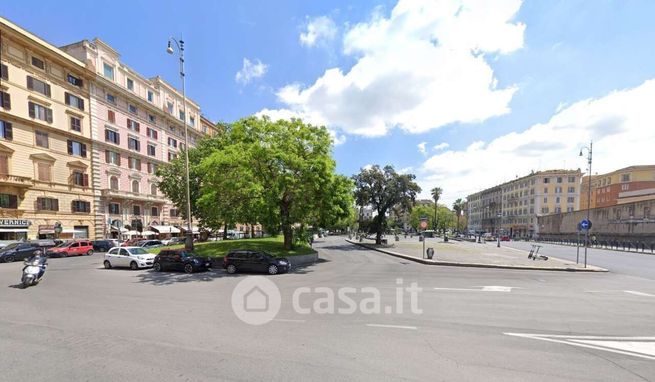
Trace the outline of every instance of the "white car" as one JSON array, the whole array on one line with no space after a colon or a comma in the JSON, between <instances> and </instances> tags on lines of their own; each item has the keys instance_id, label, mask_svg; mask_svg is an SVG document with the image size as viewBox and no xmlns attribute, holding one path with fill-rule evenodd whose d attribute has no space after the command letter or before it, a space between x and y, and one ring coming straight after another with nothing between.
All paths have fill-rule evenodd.
<instances>
[{"instance_id":1,"label":"white car","mask_svg":"<svg viewBox=\"0 0 655 382\"><path fill-rule=\"evenodd\" d=\"M105 269L110 269L114 267L128 267L134 270L144 268L152 267L154 259L157 255L147 252L144 248L131 246L132 247L116 247L112 248L105 254L104 265Z\"/></svg>"}]
</instances>

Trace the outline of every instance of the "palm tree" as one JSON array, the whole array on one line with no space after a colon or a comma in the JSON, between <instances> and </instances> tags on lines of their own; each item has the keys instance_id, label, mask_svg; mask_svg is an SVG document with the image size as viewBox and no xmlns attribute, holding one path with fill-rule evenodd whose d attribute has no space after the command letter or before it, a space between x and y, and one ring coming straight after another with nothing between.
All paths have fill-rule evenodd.
<instances>
[{"instance_id":1,"label":"palm tree","mask_svg":"<svg viewBox=\"0 0 655 382\"><path fill-rule=\"evenodd\" d=\"M453 209L456 213L457 217L457 230L459 233L459 226L460 216L464 206L464 203L461 198L458 198L453 204Z\"/></svg>"},{"instance_id":2,"label":"palm tree","mask_svg":"<svg viewBox=\"0 0 655 382\"><path fill-rule=\"evenodd\" d=\"M433 228L436 233L437 229L437 208L438 201L442 193L442 189L440 187L436 187L431 190L431 194L434 201L434 209L435 207L434 213Z\"/></svg>"}]
</instances>

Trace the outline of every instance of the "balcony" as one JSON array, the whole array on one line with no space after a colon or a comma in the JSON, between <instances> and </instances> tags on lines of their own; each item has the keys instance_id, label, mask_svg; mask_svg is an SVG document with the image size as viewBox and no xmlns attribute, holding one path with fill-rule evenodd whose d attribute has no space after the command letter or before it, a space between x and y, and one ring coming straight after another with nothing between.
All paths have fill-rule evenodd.
<instances>
[{"instance_id":1,"label":"balcony","mask_svg":"<svg viewBox=\"0 0 655 382\"><path fill-rule=\"evenodd\" d=\"M158 196L148 194L123 191L108 189L101 190L101 195L103 198L124 199L135 201L149 202L154 203L165 203L169 201L166 197L157 195Z\"/></svg>"},{"instance_id":2,"label":"balcony","mask_svg":"<svg viewBox=\"0 0 655 382\"><path fill-rule=\"evenodd\" d=\"M11 186L21 188L30 188L33 184L32 178L6 174L0 174L0 185L5 186Z\"/></svg>"}]
</instances>

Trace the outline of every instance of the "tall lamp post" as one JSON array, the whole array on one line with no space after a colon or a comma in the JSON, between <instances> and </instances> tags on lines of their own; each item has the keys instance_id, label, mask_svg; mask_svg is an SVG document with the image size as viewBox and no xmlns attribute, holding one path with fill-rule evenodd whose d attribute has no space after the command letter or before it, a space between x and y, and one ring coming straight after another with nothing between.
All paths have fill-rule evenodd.
<instances>
[{"instance_id":1,"label":"tall lamp post","mask_svg":"<svg viewBox=\"0 0 655 382\"><path fill-rule=\"evenodd\" d=\"M591 190L592 176L592 155L593 141L590 141L590 146L584 146L580 151L579 156L582 157L583 155L583 150L587 150L588 154L588 159L587 157L588 165L588 193L586 215L586 220L589 221L590 213ZM589 229L586 229L585 232L584 260L584 266L586 269L587 263L587 247L589 240Z\"/></svg>"},{"instance_id":2,"label":"tall lamp post","mask_svg":"<svg viewBox=\"0 0 655 382\"><path fill-rule=\"evenodd\" d=\"M193 251L193 242L192 221L190 199L189 161L188 150L189 150L188 141L187 112L187 105L185 91L184 51L184 41L170 37L168 43L167 49L166 50L168 54L173 54L174 50L172 44L173 41L178 49L179 53L180 71L180 75L182 83L183 107L183 112L184 116L183 120L184 130L185 152L185 166L186 188L186 202L187 228L185 245L185 249L189 251Z\"/></svg>"},{"instance_id":3,"label":"tall lamp post","mask_svg":"<svg viewBox=\"0 0 655 382\"><path fill-rule=\"evenodd\" d=\"M499 249L500 245L500 233L502 230L502 216L501 212L498 212L497 214L497 218L500 222L500 228L496 230L498 231L496 233L497 239L497 246Z\"/></svg>"}]
</instances>

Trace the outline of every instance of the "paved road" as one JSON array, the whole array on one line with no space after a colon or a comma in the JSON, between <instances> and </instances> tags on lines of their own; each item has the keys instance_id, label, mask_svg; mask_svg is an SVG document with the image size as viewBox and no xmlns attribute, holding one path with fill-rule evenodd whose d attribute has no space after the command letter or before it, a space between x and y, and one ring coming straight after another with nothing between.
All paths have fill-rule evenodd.
<instances>
[{"instance_id":1,"label":"paved road","mask_svg":"<svg viewBox=\"0 0 655 382\"><path fill-rule=\"evenodd\" d=\"M587 258L588 264L594 265L609 269L611 272L647 278L651 280L655 280L655 255L643 254L632 252L616 251L592 248L588 248ZM523 250L529 250L532 244L536 244L543 245L539 252L567 260L576 261L576 247L543 243L538 243L515 241L517 242L504 242L500 245ZM582 264L584 257L584 248L581 246L579 259Z\"/></svg>"},{"instance_id":2,"label":"paved road","mask_svg":"<svg viewBox=\"0 0 655 382\"><path fill-rule=\"evenodd\" d=\"M247 325L234 316L230 302L232 290L246 275L229 276L219 271L192 275L101 269L102 255L78 258L53 259L43 284L24 290L14 287L20 276L21 263L0 264L0 368L3 380L68 381L87 380L194 381L213 380L308 381L381 381L388 380L433 381L437 380L486 381L642 381L655 379L655 359L643 358L654 348L642 339L629 342L552 337L545 340L508 335L512 333L551 335L643 337L655 337L655 280L619 274L581 274L424 266L348 245L340 237L314 242L324 262L291 273L268 278L276 283L282 295L281 309L275 320L262 326ZM360 309L366 298L376 295L361 288L377 287L381 308L391 306L391 314L365 314L358 310L351 314L301 314L293 310L292 297L298 287L309 287L311 292L299 300L304 309L327 308L324 286L334 291L347 286L359 291L351 296ZM398 278L404 288L415 282L424 290L417 297L422 314L412 314L409 295L403 292L403 304L397 305ZM624 354L596 348L607 345L624 346ZM400 305L404 313L395 313Z\"/></svg>"}]
</instances>

